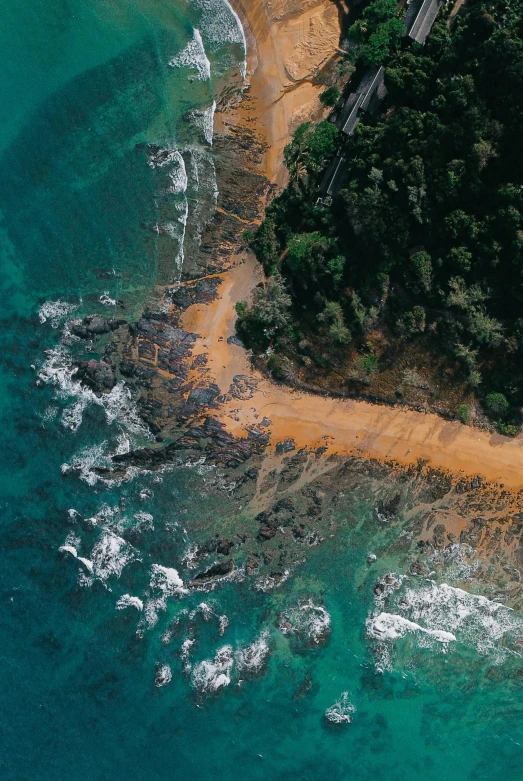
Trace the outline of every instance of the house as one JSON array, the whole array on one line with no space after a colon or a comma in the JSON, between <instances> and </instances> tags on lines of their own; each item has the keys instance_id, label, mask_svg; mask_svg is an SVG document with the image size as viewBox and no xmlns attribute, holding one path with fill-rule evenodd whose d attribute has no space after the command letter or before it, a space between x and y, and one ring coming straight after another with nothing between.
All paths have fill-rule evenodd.
<instances>
[{"instance_id":1,"label":"house","mask_svg":"<svg viewBox=\"0 0 523 781\"><path fill-rule=\"evenodd\" d=\"M412 0L409 6L405 19L407 36L418 43L424 44L429 34L444 0L422 0L421 4L419 0Z\"/></svg>"},{"instance_id":2,"label":"house","mask_svg":"<svg viewBox=\"0 0 523 781\"><path fill-rule=\"evenodd\" d=\"M344 182L346 174L346 161L343 155L338 154L329 165L326 170L325 174L320 185L321 202L325 204L329 203L338 193Z\"/></svg>"},{"instance_id":3,"label":"house","mask_svg":"<svg viewBox=\"0 0 523 781\"><path fill-rule=\"evenodd\" d=\"M338 125L341 131L348 135L352 134L361 117L362 113L375 113L381 101L387 92L384 83L385 70L383 66L371 68L365 73L356 91L350 94L341 113Z\"/></svg>"}]
</instances>

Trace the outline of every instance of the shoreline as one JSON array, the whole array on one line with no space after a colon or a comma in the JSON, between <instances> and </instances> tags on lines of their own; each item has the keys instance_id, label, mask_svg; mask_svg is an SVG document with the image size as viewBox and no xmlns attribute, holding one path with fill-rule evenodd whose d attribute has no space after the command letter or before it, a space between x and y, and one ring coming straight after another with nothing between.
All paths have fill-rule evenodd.
<instances>
[{"instance_id":1,"label":"shoreline","mask_svg":"<svg viewBox=\"0 0 523 781\"><path fill-rule=\"evenodd\" d=\"M257 129L264 138L266 146L262 173L280 189L287 184L287 173L283 163L283 149L290 141L297 126L306 121L319 121L329 113L319 100L321 86L313 84L314 78L323 65L337 55L341 29L338 7L330 0L273 0L272 4L264 0L231 0L231 6L240 19L247 44L246 60L248 89L255 101L254 113L251 108L246 118L240 102L237 108L239 116L248 123L253 123L253 112Z\"/></svg>"},{"instance_id":2,"label":"shoreline","mask_svg":"<svg viewBox=\"0 0 523 781\"><path fill-rule=\"evenodd\" d=\"M216 416L235 437L243 437L264 418L271 421L268 429L271 449L284 440L293 440L296 448L326 448L326 453L393 462L406 468L422 461L433 467L456 475L480 476L490 482L515 490L523 489L523 436L512 439L444 420L436 414L419 412L402 406L392 407L359 400L316 395L274 383L251 366L247 351L230 340L234 335L236 316L234 306L239 301L248 299L253 289L263 278L262 268L251 252L233 255L230 268L221 274L217 298L209 304L194 304L185 311L181 320L183 328L199 335L194 352L202 351L207 357L205 381L211 376L225 398ZM257 61L251 76L250 89L256 103L255 121L265 134L268 144L278 136L278 144L264 159L264 174L276 185L282 185L282 126L289 109L285 104L285 85L281 73L281 62L267 62L265 58L274 48L273 36L279 22L271 27L266 0L257 0L247 6L246 0L234 0L235 9L248 27L244 34L255 51L247 54L247 62ZM248 376L256 390L247 402L227 395L235 377L239 375ZM275 104L272 98L278 90L283 93ZM287 126L285 143L291 138L291 128ZM197 381L200 373L197 368L191 377ZM313 8L325 8L321 0ZM246 122L254 121L251 110Z\"/></svg>"},{"instance_id":3,"label":"shoreline","mask_svg":"<svg viewBox=\"0 0 523 781\"><path fill-rule=\"evenodd\" d=\"M274 383L252 367L246 350L229 339L235 334L235 303L246 298L262 278L262 270L252 253L244 253L230 270L222 274L217 298L209 304L195 304L186 309L181 320L182 328L200 335L194 345L194 355L201 351L207 355L206 380L211 376L225 398L214 417L226 425L227 430L236 437L247 437L250 429L257 428L264 417L271 422L266 429L271 449L284 440L293 440L296 449L326 447L326 455L353 456L398 464L404 467L415 466L422 460L435 469L470 477L480 476L489 482L517 491L523 488L523 436L513 439L471 428L459 422L449 422L432 413L422 413L400 407L396 408L362 401L317 396ZM248 377L255 389L251 398L243 401L227 394L237 375Z\"/></svg>"}]
</instances>

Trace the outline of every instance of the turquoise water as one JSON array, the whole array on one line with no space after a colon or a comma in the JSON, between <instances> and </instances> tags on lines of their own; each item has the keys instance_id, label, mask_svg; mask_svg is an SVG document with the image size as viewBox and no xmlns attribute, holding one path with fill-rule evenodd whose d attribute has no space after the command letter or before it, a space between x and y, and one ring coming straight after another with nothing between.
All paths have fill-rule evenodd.
<instances>
[{"instance_id":1,"label":"turquoise water","mask_svg":"<svg viewBox=\"0 0 523 781\"><path fill-rule=\"evenodd\" d=\"M214 189L208 118L222 86L242 72L242 40L234 19L223 3L142 2L5 0L0 35L0 190L2 277L0 349L3 446L0 467L1 495L0 776L10 781L127 779L307 780L384 779L391 781L521 778L523 734L519 616L442 587L444 582L473 589L474 556L463 547L430 562L434 578L401 580L409 564L400 542L409 530L405 523L384 524L375 519L373 493L365 484L328 505L334 532L276 589L237 578L208 593L186 592L185 582L191 575L182 562L194 541L254 528L234 492L224 490L212 469L178 466L159 475L137 474L129 483L106 485L90 470L117 450L149 441L122 388L113 392L104 406L75 386L66 367L71 346L62 342L66 317L94 311L131 317L143 309L151 286L175 280L193 250L182 219L198 234L196 200L212 208ZM154 167L148 144L182 154L188 182L184 192L180 159ZM346 693L352 723L328 724L324 713ZM397 588L381 603L372 590L378 577L393 572ZM371 620L384 612L396 618L387 640L378 640ZM199 29L208 62L180 56L194 38ZM156 665L167 665L173 678L163 687L154 686ZM310 644L318 628L331 629L327 643ZM54 381L35 383L43 363ZM260 671L252 668L256 648L263 663ZM456 639L443 642L437 632L452 633ZM420 627L403 632L401 619ZM189 641L184 666L179 651ZM378 557L371 566L366 561L370 550Z\"/></svg>"}]
</instances>

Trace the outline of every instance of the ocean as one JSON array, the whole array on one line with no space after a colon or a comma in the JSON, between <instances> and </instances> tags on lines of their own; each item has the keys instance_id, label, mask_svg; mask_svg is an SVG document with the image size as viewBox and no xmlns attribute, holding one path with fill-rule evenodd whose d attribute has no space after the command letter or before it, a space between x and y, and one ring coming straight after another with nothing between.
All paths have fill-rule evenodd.
<instances>
[{"instance_id":1,"label":"ocean","mask_svg":"<svg viewBox=\"0 0 523 781\"><path fill-rule=\"evenodd\" d=\"M94 313L133 321L149 306L152 289L175 283L190 260L218 198L213 147L213 116L222 90L245 77L245 40L237 17L224 0L5 0L0 35L0 182L2 459L1 479L0 777L8 781L194 780L321 780L454 781L522 778L523 714L521 705L523 618L496 598L497 575L490 585L482 562L466 542L423 548L423 568L412 569L413 511L408 494L395 520L376 510L378 493L398 478L384 474L295 490L320 530L289 539L284 527L260 556L275 561L289 545L297 552L277 580L262 574L247 577L241 545L256 536L255 522L238 486L228 474L201 459L181 459L155 472L134 468L126 479L103 480L96 468L110 465L110 456L151 444L153 439L123 381L102 397L78 383L73 366L76 343L68 322ZM195 572L213 561L214 546L201 558L202 543L217 536L235 541L234 568L228 577L191 587Z\"/></svg>"}]
</instances>

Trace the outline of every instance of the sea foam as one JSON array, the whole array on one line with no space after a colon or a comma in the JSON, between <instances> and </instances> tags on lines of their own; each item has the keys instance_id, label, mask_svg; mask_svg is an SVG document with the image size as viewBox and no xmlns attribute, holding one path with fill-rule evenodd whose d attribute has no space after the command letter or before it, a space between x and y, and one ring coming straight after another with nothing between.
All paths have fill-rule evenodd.
<instances>
[{"instance_id":1,"label":"sea foam","mask_svg":"<svg viewBox=\"0 0 523 781\"><path fill-rule=\"evenodd\" d=\"M450 647L464 646L473 649L480 655L489 655L494 664L502 663L509 655L520 655L516 645L517 639L523 630L523 620L516 616L512 610L501 603L490 600L484 596L470 593L454 586L427 581L414 587L407 585L407 581L403 581L399 589L389 593L385 611L383 595L376 597L377 610L368 617L366 624L367 636L381 643L377 665L378 670L390 669L392 665L392 651L396 642L409 635L414 638L417 648L428 648L445 652Z\"/></svg>"},{"instance_id":2,"label":"sea foam","mask_svg":"<svg viewBox=\"0 0 523 781\"><path fill-rule=\"evenodd\" d=\"M195 69L198 74L197 78L200 80L209 80L211 76L211 64L206 54L200 31L196 27L193 31L193 37L188 43L182 51L171 59L168 64L172 67L183 67Z\"/></svg>"},{"instance_id":3,"label":"sea foam","mask_svg":"<svg viewBox=\"0 0 523 781\"><path fill-rule=\"evenodd\" d=\"M237 44L243 48L243 61L240 65L242 78L246 78L246 66L247 44L245 33L239 16L228 1L218 0L195 0L195 4L202 12L202 19L200 25L203 35L211 42L218 45L226 43Z\"/></svg>"},{"instance_id":4,"label":"sea foam","mask_svg":"<svg viewBox=\"0 0 523 781\"><path fill-rule=\"evenodd\" d=\"M269 656L270 651L268 643L269 632L266 629L261 635L248 645L239 649L236 654L237 664L241 674L246 675L256 675L260 674L265 666Z\"/></svg>"},{"instance_id":5,"label":"sea foam","mask_svg":"<svg viewBox=\"0 0 523 781\"><path fill-rule=\"evenodd\" d=\"M216 110L216 101L213 101L212 105L205 109L192 111L189 116L196 126L202 130L205 141L211 146L213 145L214 127L214 118Z\"/></svg>"},{"instance_id":6,"label":"sea foam","mask_svg":"<svg viewBox=\"0 0 523 781\"><path fill-rule=\"evenodd\" d=\"M439 642L446 643L457 640L453 633L442 630L426 628L399 615L383 612L367 620L367 632L369 636L381 640L395 640L404 636L409 632L419 632L424 633L432 637Z\"/></svg>"},{"instance_id":7,"label":"sea foam","mask_svg":"<svg viewBox=\"0 0 523 781\"><path fill-rule=\"evenodd\" d=\"M116 603L116 610L122 610L131 607L136 609L139 611L143 611L143 601L139 597L128 595L130 594L125 594L120 597Z\"/></svg>"},{"instance_id":8,"label":"sea foam","mask_svg":"<svg viewBox=\"0 0 523 781\"><path fill-rule=\"evenodd\" d=\"M40 306L38 314L40 322L42 324L48 321L52 328L58 328L65 317L71 314L74 310L78 308L78 304L58 300L56 301L50 301L46 302Z\"/></svg>"},{"instance_id":9,"label":"sea foam","mask_svg":"<svg viewBox=\"0 0 523 781\"><path fill-rule=\"evenodd\" d=\"M144 436L150 439L151 435L146 426L139 416L134 403L129 389L123 383L119 383L108 392L98 395L81 383L76 377L77 369L74 365L70 351L61 343L56 347L46 351L46 358L38 374L40 380L55 387L57 398L63 401L73 400L73 404L64 410L61 417L61 423L72 431L76 431L82 423L84 410L90 405L96 405L103 408L108 423L119 422L130 432Z\"/></svg>"},{"instance_id":10,"label":"sea foam","mask_svg":"<svg viewBox=\"0 0 523 781\"><path fill-rule=\"evenodd\" d=\"M176 151L173 155L169 175L171 182L168 192L178 195L184 194L186 192L188 184L188 179L184 160L180 152Z\"/></svg>"},{"instance_id":11,"label":"sea foam","mask_svg":"<svg viewBox=\"0 0 523 781\"><path fill-rule=\"evenodd\" d=\"M214 659L201 661L193 667L191 678L192 685L201 693L210 694L215 693L219 690L229 685L231 681L231 674L234 662L233 653L233 648L229 645L225 645L217 650Z\"/></svg>"},{"instance_id":12,"label":"sea foam","mask_svg":"<svg viewBox=\"0 0 523 781\"><path fill-rule=\"evenodd\" d=\"M340 698L331 706L326 709L325 714L325 719L332 724L347 724L352 722L352 717L355 711L355 707L349 700L348 692L343 692Z\"/></svg>"},{"instance_id":13,"label":"sea foam","mask_svg":"<svg viewBox=\"0 0 523 781\"><path fill-rule=\"evenodd\" d=\"M292 606L281 613L279 618L278 625L283 634L288 635L293 635L310 645L318 645L326 640L330 632L331 619L329 614L323 606L314 604L312 600L308 600Z\"/></svg>"},{"instance_id":14,"label":"sea foam","mask_svg":"<svg viewBox=\"0 0 523 781\"><path fill-rule=\"evenodd\" d=\"M159 613L166 610L168 598L175 596L182 596L188 593L176 569L156 564L152 564L150 579L150 593L146 600L144 608L145 618L145 624L149 629L155 626L159 618Z\"/></svg>"}]
</instances>

